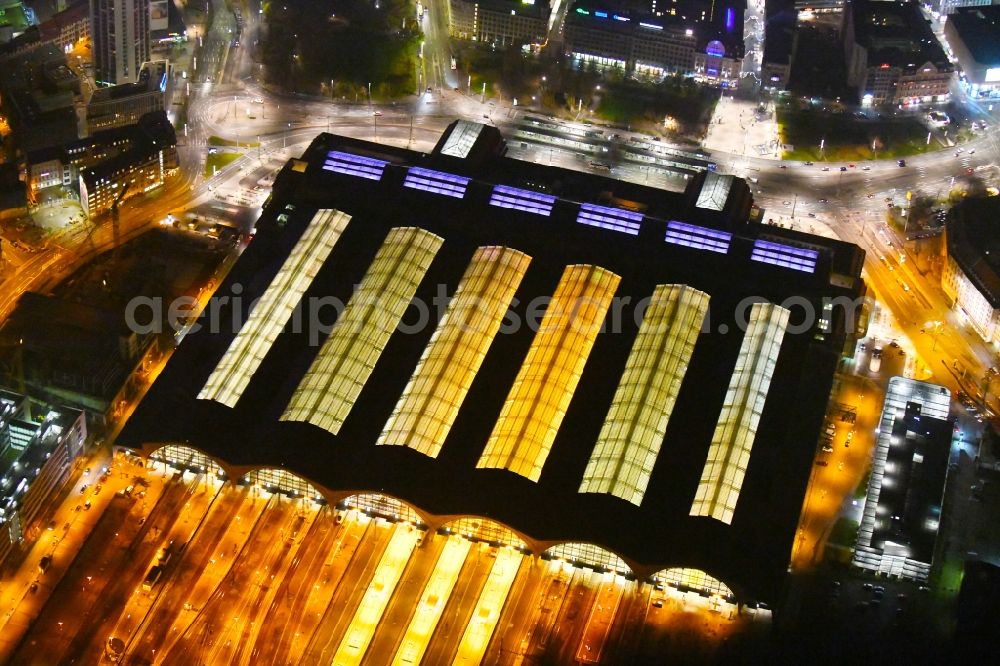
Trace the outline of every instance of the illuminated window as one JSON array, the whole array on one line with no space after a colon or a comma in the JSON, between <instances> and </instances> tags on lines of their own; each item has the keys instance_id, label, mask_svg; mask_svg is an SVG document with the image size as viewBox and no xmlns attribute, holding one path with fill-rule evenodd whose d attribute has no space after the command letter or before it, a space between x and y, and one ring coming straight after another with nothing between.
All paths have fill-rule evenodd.
<instances>
[{"instance_id":1,"label":"illuminated window","mask_svg":"<svg viewBox=\"0 0 1000 666\"><path fill-rule=\"evenodd\" d=\"M280 420L306 421L337 435L393 332L398 324L444 239L422 229L409 227L391 230L355 292L345 307L308 371L296 389Z\"/></svg>"},{"instance_id":2,"label":"illuminated window","mask_svg":"<svg viewBox=\"0 0 1000 666\"><path fill-rule=\"evenodd\" d=\"M371 180L380 180L387 165L387 161L361 156L339 151L329 151L323 169L347 175L355 176Z\"/></svg>"},{"instance_id":3,"label":"illuminated window","mask_svg":"<svg viewBox=\"0 0 1000 666\"><path fill-rule=\"evenodd\" d=\"M566 268L504 405L477 467L506 469L537 482L554 439L579 380L588 356L620 280L618 275L597 266L575 265Z\"/></svg>"},{"instance_id":4,"label":"illuminated window","mask_svg":"<svg viewBox=\"0 0 1000 666\"><path fill-rule=\"evenodd\" d=\"M638 235L641 223L643 219L643 214L612 207L607 207L590 204L581 204L576 222L588 225L621 232L631 235Z\"/></svg>"},{"instance_id":5,"label":"illuminated window","mask_svg":"<svg viewBox=\"0 0 1000 666\"><path fill-rule=\"evenodd\" d=\"M733 592L729 587L717 579L698 569L684 568L669 568L654 575L654 580L658 583L665 583L684 591L692 590L710 595L718 595L725 598L733 598Z\"/></svg>"},{"instance_id":6,"label":"illuminated window","mask_svg":"<svg viewBox=\"0 0 1000 666\"><path fill-rule=\"evenodd\" d=\"M817 264L818 250L796 247L757 238L754 242L751 257L753 261L770 264L804 272L813 273Z\"/></svg>"},{"instance_id":7,"label":"illuminated window","mask_svg":"<svg viewBox=\"0 0 1000 666\"><path fill-rule=\"evenodd\" d=\"M665 239L668 243L725 254L728 252L732 234L725 232L676 221L668 221Z\"/></svg>"},{"instance_id":8,"label":"illuminated window","mask_svg":"<svg viewBox=\"0 0 1000 666\"><path fill-rule=\"evenodd\" d=\"M544 552L543 557L563 560L575 565L580 565L598 569L608 570L623 575L628 575L632 573L627 564L616 554L593 544L587 543L571 542L555 545Z\"/></svg>"},{"instance_id":9,"label":"illuminated window","mask_svg":"<svg viewBox=\"0 0 1000 666\"><path fill-rule=\"evenodd\" d=\"M750 319L725 398L690 514L694 516L709 516L730 525L746 471L757 429L790 313L787 309L773 304L756 303L751 310Z\"/></svg>"},{"instance_id":10,"label":"illuminated window","mask_svg":"<svg viewBox=\"0 0 1000 666\"><path fill-rule=\"evenodd\" d=\"M494 206L506 208L511 208L540 215L549 216L557 197L552 195L501 185L495 185L489 203Z\"/></svg>"},{"instance_id":11,"label":"illuminated window","mask_svg":"<svg viewBox=\"0 0 1000 666\"><path fill-rule=\"evenodd\" d=\"M609 493L637 505L641 504L655 462L664 438L668 422L708 307L709 298L707 294L682 285L658 285L647 309L610 408L585 472L580 492Z\"/></svg>"},{"instance_id":12,"label":"illuminated window","mask_svg":"<svg viewBox=\"0 0 1000 666\"><path fill-rule=\"evenodd\" d=\"M273 343L285 326L304 293L336 244L351 218L346 214L336 210L322 209L316 213L273 280L199 393L198 398L214 400L233 408Z\"/></svg>"},{"instance_id":13,"label":"illuminated window","mask_svg":"<svg viewBox=\"0 0 1000 666\"><path fill-rule=\"evenodd\" d=\"M513 297L530 263L530 257L518 251L500 247L484 247L477 250L450 303L447 311L429 342L415 371L397 404L379 440L378 444L405 445L431 457L438 455L469 389L496 334Z\"/></svg>"},{"instance_id":14,"label":"illuminated window","mask_svg":"<svg viewBox=\"0 0 1000 666\"><path fill-rule=\"evenodd\" d=\"M417 167L410 167L403 183L404 187L415 189L461 199L465 194L467 186L471 178L434 170Z\"/></svg>"}]
</instances>

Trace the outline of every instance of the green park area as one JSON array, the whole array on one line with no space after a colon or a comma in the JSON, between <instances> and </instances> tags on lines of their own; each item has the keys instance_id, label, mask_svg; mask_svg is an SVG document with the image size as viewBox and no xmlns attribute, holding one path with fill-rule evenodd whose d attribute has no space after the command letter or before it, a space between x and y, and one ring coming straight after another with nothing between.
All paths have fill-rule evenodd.
<instances>
[{"instance_id":1,"label":"green park area","mask_svg":"<svg viewBox=\"0 0 1000 666\"><path fill-rule=\"evenodd\" d=\"M286 89L364 100L371 85L371 94L376 100L416 93L417 55L421 38L413 0L382 0L378 3L355 0L344 0L333 5L312 0L284 0L279 3L271 2L264 5L267 28L261 52L267 80Z\"/></svg>"},{"instance_id":2,"label":"green park area","mask_svg":"<svg viewBox=\"0 0 1000 666\"><path fill-rule=\"evenodd\" d=\"M205 178L213 176L217 170L221 170L226 166L244 155L239 152L221 152L213 154L208 154L205 165Z\"/></svg>"},{"instance_id":3,"label":"green park area","mask_svg":"<svg viewBox=\"0 0 1000 666\"><path fill-rule=\"evenodd\" d=\"M934 138L928 146L927 139L928 129L915 118L888 118L872 120L864 120L848 115L786 109L778 109L777 114L781 142L790 148L783 153L783 160L796 160L861 161L865 160L899 158L939 149L942 145Z\"/></svg>"},{"instance_id":4,"label":"green park area","mask_svg":"<svg viewBox=\"0 0 1000 666\"><path fill-rule=\"evenodd\" d=\"M691 135L698 135L703 133L709 122L720 95L719 90L708 86L702 86L689 77L674 76L657 83L646 83L627 80L609 84L602 92L596 115L603 120L619 125L658 127L665 130Z\"/></svg>"},{"instance_id":5,"label":"green park area","mask_svg":"<svg viewBox=\"0 0 1000 666\"><path fill-rule=\"evenodd\" d=\"M208 138L207 142L208 146L225 147L250 148L254 148L258 147L259 143L255 141L248 141L250 142L232 140L213 135Z\"/></svg>"}]
</instances>

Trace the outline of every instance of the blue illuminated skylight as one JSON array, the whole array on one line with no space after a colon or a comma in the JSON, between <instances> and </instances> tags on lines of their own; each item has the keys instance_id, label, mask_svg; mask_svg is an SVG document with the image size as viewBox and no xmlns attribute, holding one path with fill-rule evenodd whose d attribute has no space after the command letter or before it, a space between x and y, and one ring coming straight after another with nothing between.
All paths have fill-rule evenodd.
<instances>
[{"instance_id":1,"label":"blue illuminated skylight","mask_svg":"<svg viewBox=\"0 0 1000 666\"><path fill-rule=\"evenodd\" d=\"M818 251L812 249L796 247L759 239L754 241L751 260L810 273L815 271L818 255Z\"/></svg>"},{"instance_id":2,"label":"blue illuminated skylight","mask_svg":"<svg viewBox=\"0 0 1000 666\"><path fill-rule=\"evenodd\" d=\"M495 185L489 203L494 206L505 208L511 208L531 213L547 216L551 214L553 205L556 200L555 196L528 190L516 188L504 185Z\"/></svg>"},{"instance_id":3,"label":"blue illuminated skylight","mask_svg":"<svg viewBox=\"0 0 1000 666\"><path fill-rule=\"evenodd\" d=\"M444 172L417 167L410 167L404 182L404 187L440 194L456 198L463 198L470 178Z\"/></svg>"},{"instance_id":4,"label":"blue illuminated skylight","mask_svg":"<svg viewBox=\"0 0 1000 666\"><path fill-rule=\"evenodd\" d=\"M732 234L722 231L676 221L669 221L665 238L666 242L677 245L725 254L728 252Z\"/></svg>"},{"instance_id":5,"label":"blue illuminated skylight","mask_svg":"<svg viewBox=\"0 0 1000 666\"><path fill-rule=\"evenodd\" d=\"M582 204L576 221L580 223L626 233L632 235L638 235L640 226L643 219L643 214L616 208L599 206L590 204Z\"/></svg>"},{"instance_id":6,"label":"blue illuminated skylight","mask_svg":"<svg viewBox=\"0 0 1000 666\"><path fill-rule=\"evenodd\" d=\"M339 173L377 181L381 179L384 169L388 162L376 159L339 151L329 151L323 169Z\"/></svg>"},{"instance_id":7,"label":"blue illuminated skylight","mask_svg":"<svg viewBox=\"0 0 1000 666\"><path fill-rule=\"evenodd\" d=\"M608 16L607 12L601 11L595 11L594 14L596 17L603 18L607 18Z\"/></svg>"}]
</instances>

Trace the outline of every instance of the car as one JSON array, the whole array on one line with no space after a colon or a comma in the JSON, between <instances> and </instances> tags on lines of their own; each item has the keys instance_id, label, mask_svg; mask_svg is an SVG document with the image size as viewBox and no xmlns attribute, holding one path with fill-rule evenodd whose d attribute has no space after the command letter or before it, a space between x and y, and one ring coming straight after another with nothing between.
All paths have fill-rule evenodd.
<instances>
[{"instance_id":1,"label":"car","mask_svg":"<svg viewBox=\"0 0 1000 666\"><path fill-rule=\"evenodd\" d=\"M874 198L874 194L870 193L867 196L868 199Z\"/></svg>"},{"instance_id":2,"label":"car","mask_svg":"<svg viewBox=\"0 0 1000 666\"><path fill-rule=\"evenodd\" d=\"M828 462L824 460L820 460L815 463L817 466L821 466L824 467L828 466Z\"/></svg>"},{"instance_id":3,"label":"car","mask_svg":"<svg viewBox=\"0 0 1000 666\"><path fill-rule=\"evenodd\" d=\"M382 112L376 110L376 111L373 112L373 116L377 117L381 117L383 115Z\"/></svg>"},{"instance_id":4,"label":"car","mask_svg":"<svg viewBox=\"0 0 1000 666\"><path fill-rule=\"evenodd\" d=\"M897 161L897 165L900 167L906 167L906 163L905 159L900 159Z\"/></svg>"},{"instance_id":5,"label":"car","mask_svg":"<svg viewBox=\"0 0 1000 666\"><path fill-rule=\"evenodd\" d=\"M970 155L975 154L976 150L976 149L972 148L969 152Z\"/></svg>"},{"instance_id":6,"label":"car","mask_svg":"<svg viewBox=\"0 0 1000 666\"><path fill-rule=\"evenodd\" d=\"M218 153L218 148L212 147L211 146L208 150L208 154L210 154L210 155Z\"/></svg>"},{"instance_id":7,"label":"car","mask_svg":"<svg viewBox=\"0 0 1000 666\"><path fill-rule=\"evenodd\" d=\"M431 93L432 92L432 88L431 87L427 87L426 90L427 93Z\"/></svg>"},{"instance_id":8,"label":"car","mask_svg":"<svg viewBox=\"0 0 1000 666\"><path fill-rule=\"evenodd\" d=\"M81 487L79 492L80 492L81 495L86 493L86 492L89 487L89 486L85 484Z\"/></svg>"},{"instance_id":9,"label":"car","mask_svg":"<svg viewBox=\"0 0 1000 666\"><path fill-rule=\"evenodd\" d=\"M822 447L822 451L825 453L832 453L834 449L833 448L833 447L827 444Z\"/></svg>"},{"instance_id":10,"label":"car","mask_svg":"<svg viewBox=\"0 0 1000 666\"><path fill-rule=\"evenodd\" d=\"M29 588L29 592L33 594L37 592L38 588L38 584L37 581L33 581L30 585Z\"/></svg>"},{"instance_id":11,"label":"car","mask_svg":"<svg viewBox=\"0 0 1000 666\"><path fill-rule=\"evenodd\" d=\"M90 500L87 500L83 506L84 510L90 510L90 509L92 505Z\"/></svg>"},{"instance_id":12,"label":"car","mask_svg":"<svg viewBox=\"0 0 1000 666\"><path fill-rule=\"evenodd\" d=\"M857 166L853 163L851 163L847 166L850 168L854 168Z\"/></svg>"},{"instance_id":13,"label":"car","mask_svg":"<svg viewBox=\"0 0 1000 666\"><path fill-rule=\"evenodd\" d=\"M816 216L817 215L813 212L809 212L806 214L810 217L815 218Z\"/></svg>"},{"instance_id":14,"label":"car","mask_svg":"<svg viewBox=\"0 0 1000 666\"><path fill-rule=\"evenodd\" d=\"M99 484L95 486L93 494L95 496L99 494L102 488L103 487Z\"/></svg>"},{"instance_id":15,"label":"car","mask_svg":"<svg viewBox=\"0 0 1000 666\"><path fill-rule=\"evenodd\" d=\"M88 467L83 471L83 475L86 476L90 474L92 468Z\"/></svg>"},{"instance_id":16,"label":"car","mask_svg":"<svg viewBox=\"0 0 1000 666\"><path fill-rule=\"evenodd\" d=\"M783 169L787 169L788 167L787 165L783 164L778 166L780 167L778 168Z\"/></svg>"},{"instance_id":17,"label":"car","mask_svg":"<svg viewBox=\"0 0 1000 666\"><path fill-rule=\"evenodd\" d=\"M842 172L845 172L849 169L845 166L841 166L839 170Z\"/></svg>"},{"instance_id":18,"label":"car","mask_svg":"<svg viewBox=\"0 0 1000 666\"><path fill-rule=\"evenodd\" d=\"M653 606L657 608L662 608L663 606L663 601L659 599L658 599L653 602Z\"/></svg>"},{"instance_id":19,"label":"car","mask_svg":"<svg viewBox=\"0 0 1000 666\"><path fill-rule=\"evenodd\" d=\"M873 589L873 584L869 583L864 583L862 587L864 590L869 591Z\"/></svg>"},{"instance_id":20,"label":"car","mask_svg":"<svg viewBox=\"0 0 1000 666\"><path fill-rule=\"evenodd\" d=\"M814 163L810 161L803 162L804 166L812 166Z\"/></svg>"},{"instance_id":21,"label":"car","mask_svg":"<svg viewBox=\"0 0 1000 666\"><path fill-rule=\"evenodd\" d=\"M818 201L820 202L818 203L828 203L828 199L824 198L820 198Z\"/></svg>"},{"instance_id":22,"label":"car","mask_svg":"<svg viewBox=\"0 0 1000 666\"><path fill-rule=\"evenodd\" d=\"M871 167L869 166L865 166L861 168L863 169L861 170L866 171L870 171L871 169Z\"/></svg>"},{"instance_id":23,"label":"car","mask_svg":"<svg viewBox=\"0 0 1000 666\"><path fill-rule=\"evenodd\" d=\"M823 172L827 172L831 170L830 169L829 167L823 167L822 170Z\"/></svg>"}]
</instances>

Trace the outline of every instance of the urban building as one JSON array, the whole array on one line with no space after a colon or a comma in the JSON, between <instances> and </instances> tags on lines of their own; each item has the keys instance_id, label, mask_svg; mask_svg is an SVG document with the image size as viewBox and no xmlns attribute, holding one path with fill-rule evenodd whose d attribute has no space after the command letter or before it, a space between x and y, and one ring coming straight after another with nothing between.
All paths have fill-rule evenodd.
<instances>
[{"instance_id":1,"label":"urban building","mask_svg":"<svg viewBox=\"0 0 1000 666\"><path fill-rule=\"evenodd\" d=\"M973 7L981 7L996 4L995 0L940 0L936 3L930 3L941 16L950 15L960 8Z\"/></svg>"},{"instance_id":2,"label":"urban building","mask_svg":"<svg viewBox=\"0 0 1000 666\"><path fill-rule=\"evenodd\" d=\"M165 110L165 100L171 77L171 69L168 60L159 60L143 64L136 82L95 89L87 105L87 129L89 133L112 128L136 124L144 114Z\"/></svg>"},{"instance_id":3,"label":"urban building","mask_svg":"<svg viewBox=\"0 0 1000 666\"><path fill-rule=\"evenodd\" d=\"M860 102L864 105L898 104L907 105L948 101L954 70L917 2L866 0L853 0L845 7L842 34L844 42L848 84L857 89Z\"/></svg>"},{"instance_id":4,"label":"urban building","mask_svg":"<svg viewBox=\"0 0 1000 666\"><path fill-rule=\"evenodd\" d=\"M950 210L945 229L947 259L942 274L942 288L956 310L961 313L979 335L988 343L1000 342L1000 237L995 222L1000 214L1000 199L993 197L965 199Z\"/></svg>"},{"instance_id":5,"label":"urban building","mask_svg":"<svg viewBox=\"0 0 1000 666\"><path fill-rule=\"evenodd\" d=\"M7 59L0 66L0 102L11 127L11 135L18 150L23 153L48 147L61 145L78 138L78 120L75 103L80 93L80 80L67 66L64 51L50 43Z\"/></svg>"},{"instance_id":6,"label":"urban building","mask_svg":"<svg viewBox=\"0 0 1000 666\"><path fill-rule=\"evenodd\" d=\"M61 488L71 473L72 465L83 449L88 435L85 412L67 407L51 405L21 394L0 389L0 499L0 565L19 550L27 550L44 526L40 523L45 519L43 511L47 500Z\"/></svg>"},{"instance_id":7,"label":"urban building","mask_svg":"<svg viewBox=\"0 0 1000 666\"><path fill-rule=\"evenodd\" d=\"M956 9L948 18L944 27L944 35L956 59L960 69L960 81L968 94L974 97L1000 97L1000 5L985 7L965 7Z\"/></svg>"},{"instance_id":8,"label":"urban building","mask_svg":"<svg viewBox=\"0 0 1000 666\"><path fill-rule=\"evenodd\" d=\"M794 7L796 11L805 15L821 13L821 14L842 12L844 8L845 0L794 0Z\"/></svg>"},{"instance_id":9,"label":"urban building","mask_svg":"<svg viewBox=\"0 0 1000 666\"><path fill-rule=\"evenodd\" d=\"M679 74L729 86L738 83L745 50L743 37L744 5L736 2L725 2L706 4L692 0L668 11L650 12L646 4L604 3L579 0L568 8L564 28L565 50L579 66L594 66L600 69L617 69L628 75L660 78L669 74Z\"/></svg>"},{"instance_id":10,"label":"urban building","mask_svg":"<svg viewBox=\"0 0 1000 666\"><path fill-rule=\"evenodd\" d=\"M128 329L122 312L64 298L29 292L23 295L0 331L0 339L19 342L16 346L6 345L0 351L5 367L5 378L8 384L22 383L30 393L51 401L84 409L95 415L104 415L138 361L151 343L151 336Z\"/></svg>"},{"instance_id":11,"label":"urban building","mask_svg":"<svg viewBox=\"0 0 1000 666\"><path fill-rule=\"evenodd\" d=\"M798 37L797 26L797 18L795 12L785 9L781 11L769 11L767 19L761 69L761 80L764 87L780 90L786 89L788 85Z\"/></svg>"},{"instance_id":12,"label":"urban building","mask_svg":"<svg viewBox=\"0 0 1000 666\"><path fill-rule=\"evenodd\" d=\"M91 218L98 216L110 210L113 204L159 187L178 167L175 132L164 111L144 115L138 124L133 126L131 148L97 164L81 170L78 177L81 205Z\"/></svg>"},{"instance_id":13,"label":"urban building","mask_svg":"<svg viewBox=\"0 0 1000 666\"><path fill-rule=\"evenodd\" d=\"M449 0L449 23L450 34L454 37L502 46L518 43L529 43L540 44L545 42L550 14L550 5L542 0L536 2L529 0Z\"/></svg>"},{"instance_id":14,"label":"urban building","mask_svg":"<svg viewBox=\"0 0 1000 666\"><path fill-rule=\"evenodd\" d=\"M18 166L13 163L0 164L0 220L14 219L27 214L27 191L26 184L20 179ZM3 246L0 244L0 257L2 257Z\"/></svg>"},{"instance_id":15,"label":"urban building","mask_svg":"<svg viewBox=\"0 0 1000 666\"><path fill-rule=\"evenodd\" d=\"M0 43L7 43L24 33L31 24L31 21L27 9L20 0L0 0Z\"/></svg>"},{"instance_id":16,"label":"urban building","mask_svg":"<svg viewBox=\"0 0 1000 666\"><path fill-rule=\"evenodd\" d=\"M172 127L166 119L165 112L161 110L143 116L132 125L99 131L88 137L69 142L61 146L51 147L29 152L26 157L26 173L30 199L34 201L42 189L55 186L80 188L80 174L115 161L120 166L129 164L138 165L153 162L159 163L159 152L166 152L165 166L169 171L176 159L174 155L176 138Z\"/></svg>"},{"instance_id":17,"label":"urban building","mask_svg":"<svg viewBox=\"0 0 1000 666\"><path fill-rule=\"evenodd\" d=\"M94 77L98 84L111 85L135 82L142 64L150 59L150 0L90 0L90 13Z\"/></svg>"},{"instance_id":18,"label":"urban building","mask_svg":"<svg viewBox=\"0 0 1000 666\"><path fill-rule=\"evenodd\" d=\"M51 43L64 50L68 50L90 36L90 14L88 1L79 1L56 13L50 18L39 25L39 32L40 42L44 44Z\"/></svg>"},{"instance_id":19,"label":"urban building","mask_svg":"<svg viewBox=\"0 0 1000 666\"><path fill-rule=\"evenodd\" d=\"M37 25L32 25L19 35L6 43L0 43L0 63L10 58L17 57L43 46L52 45L63 51L67 51L90 34L90 16L88 0L78 0L75 4L55 13L50 17Z\"/></svg>"},{"instance_id":20,"label":"urban building","mask_svg":"<svg viewBox=\"0 0 1000 666\"><path fill-rule=\"evenodd\" d=\"M682 582L706 593L774 601L781 591L819 432L843 343L857 326L854 308L825 308L827 298L860 299L863 251L851 244L751 222L752 195L745 180L710 172L701 173L680 193L504 157L507 148L497 128L456 120L429 154L324 133L279 173L252 242L215 293L213 324L188 333L126 425L117 444L175 465L222 469L233 480L252 469L272 474L278 487L297 477L289 492L313 492L330 504L358 502L377 515L404 513L433 530L456 516L500 526L492 542L515 532L528 551L646 580L673 566L697 572Z\"/></svg>"},{"instance_id":21,"label":"urban building","mask_svg":"<svg viewBox=\"0 0 1000 666\"><path fill-rule=\"evenodd\" d=\"M930 575L939 527L951 446L952 425L948 418L952 393L945 387L901 377L893 377L889 383L878 431L878 437L853 562L855 566L878 573L925 582Z\"/></svg>"}]
</instances>

